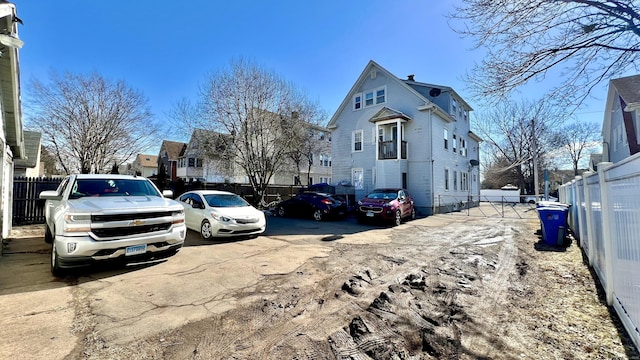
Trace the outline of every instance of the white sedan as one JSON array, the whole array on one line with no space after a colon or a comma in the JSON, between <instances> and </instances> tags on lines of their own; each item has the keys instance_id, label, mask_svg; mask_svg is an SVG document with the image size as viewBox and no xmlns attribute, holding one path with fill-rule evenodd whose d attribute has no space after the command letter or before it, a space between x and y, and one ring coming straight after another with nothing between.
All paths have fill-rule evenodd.
<instances>
[{"instance_id":1,"label":"white sedan","mask_svg":"<svg viewBox=\"0 0 640 360\"><path fill-rule=\"evenodd\" d=\"M187 228L200 232L203 239L210 239L214 237L226 237L246 235L256 235L264 232L266 228L266 220L263 212L253 207L241 197L231 192L211 190L198 190L184 193L178 198L185 210L185 219Z\"/></svg>"}]
</instances>

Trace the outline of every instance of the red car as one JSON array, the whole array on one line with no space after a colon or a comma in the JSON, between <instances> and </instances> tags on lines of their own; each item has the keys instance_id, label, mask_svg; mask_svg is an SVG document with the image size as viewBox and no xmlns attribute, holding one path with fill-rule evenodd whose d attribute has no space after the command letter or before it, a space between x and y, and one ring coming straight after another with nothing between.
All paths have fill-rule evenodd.
<instances>
[{"instance_id":1,"label":"red car","mask_svg":"<svg viewBox=\"0 0 640 360\"><path fill-rule=\"evenodd\" d=\"M356 211L357 221L362 222L369 220L391 221L395 225L400 225L403 219L409 218L415 220L416 214L413 200L407 190L398 188L383 188L374 190L358 202L358 206Z\"/></svg>"}]
</instances>

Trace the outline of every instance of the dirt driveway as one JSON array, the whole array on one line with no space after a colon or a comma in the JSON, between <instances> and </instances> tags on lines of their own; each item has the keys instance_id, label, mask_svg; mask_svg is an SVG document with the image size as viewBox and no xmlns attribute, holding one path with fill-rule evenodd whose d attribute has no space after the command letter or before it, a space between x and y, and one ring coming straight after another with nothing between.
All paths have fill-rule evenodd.
<instances>
[{"instance_id":1,"label":"dirt driveway","mask_svg":"<svg viewBox=\"0 0 640 360\"><path fill-rule=\"evenodd\" d=\"M100 269L57 280L48 274L48 249L41 240L42 229L23 229L21 238L8 239L0 266L0 358L47 359L489 359L640 359L613 312L609 311L575 243L563 250L540 246L536 219L483 218L441 215L411 221L395 228L360 225L352 221L318 223L310 220L269 218L268 233L255 239L204 242L193 232L179 254L159 264L122 268Z\"/></svg>"}]
</instances>

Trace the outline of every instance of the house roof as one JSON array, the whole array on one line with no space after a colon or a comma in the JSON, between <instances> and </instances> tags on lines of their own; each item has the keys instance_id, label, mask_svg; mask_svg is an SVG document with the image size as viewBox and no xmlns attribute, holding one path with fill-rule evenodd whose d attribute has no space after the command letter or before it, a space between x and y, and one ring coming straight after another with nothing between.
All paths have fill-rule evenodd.
<instances>
[{"instance_id":1,"label":"house roof","mask_svg":"<svg viewBox=\"0 0 640 360\"><path fill-rule=\"evenodd\" d=\"M187 143L164 140L161 147L161 151L163 149L167 151L168 157L170 161L174 161L178 159L182 154L187 145Z\"/></svg>"},{"instance_id":2,"label":"house roof","mask_svg":"<svg viewBox=\"0 0 640 360\"><path fill-rule=\"evenodd\" d=\"M624 101L627 105L627 108L623 109L626 111L631 111L636 108L640 108L640 75L634 75L630 76L621 78L613 79L610 82L616 89L619 95Z\"/></svg>"},{"instance_id":3,"label":"house roof","mask_svg":"<svg viewBox=\"0 0 640 360\"><path fill-rule=\"evenodd\" d=\"M456 120L448 113L432 102L417 90L421 86L426 86L429 84L423 83L418 83L414 81L407 81L400 79L378 64L374 61L370 60L332 117L327 126L327 128L332 129L336 127L336 122L342 112L350 103L352 98L362 83L366 80L370 73L374 68L383 73L388 77L395 80L401 86L424 102L424 105L420 106L418 110L433 110L446 121L452 122ZM471 110L470 106L449 87L436 86L450 91ZM410 86L408 82L413 84L417 87Z\"/></svg>"},{"instance_id":4,"label":"house roof","mask_svg":"<svg viewBox=\"0 0 640 360\"><path fill-rule=\"evenodd\" d=\"M438 85L420 82L417 82L413 80L401 80L410 86L415 89L424 96L427 89L432 89L434 88L439 89L442 91L451 93L456 99L460 103L468 110L471 111L473 110L469 104L452 88L448 86Z\"/></svg>"},{"instance_id":5,"label":"house roof","mask_svg":"<svg viewBox=\"0 0 640 360\"><path fill-rule=\"evenodd\" d=\"M17 24L14 20L16 16L16 10L15 5L7 2L2 2L0 5L0 26L4 31L0 36L0 44L5 47L0 58L0 86L4 123L5 137L7 142L10 146L14 157L14 160L25 157L24 138L20 98L19 58L18 53L18 49L22 46L22 42L18 37L18 29Z\"/></svg>"},{"instance_id":6,"label":"house roof","mask_svg":"<svg viewBox=\"0 0 640 360\"><path fill-rule=\"evenodd\" d=\"M14 159L14 166L18 168L32 168L37 166L39 164L36 163L40 149L41 141L41 133L33 131L23 131L24 138L25 158Z\"/></svg>"},{"instance_id":7,"label":"house roof","mask_svg":"<svg viewBox=\"0 0 640 360\"><path fill-rule=\"evenodd\" d=\"M158 166L157 162L158 156L145 154L138 154L136 158L136 162L142 167L152 167L154 168Z\"/></svg>"},{"instance_id":8,"label":"house roof","mask_svg":"<svg viewBox=\"0 0 640 360\"><path fill-rule=\"evenodd\" d=\"M394 109L385 106L374 115L369 121L374 123L386 120L395 119L400 118L408 121L412 119L403 113Z\"/></svg>"}]
</instances>

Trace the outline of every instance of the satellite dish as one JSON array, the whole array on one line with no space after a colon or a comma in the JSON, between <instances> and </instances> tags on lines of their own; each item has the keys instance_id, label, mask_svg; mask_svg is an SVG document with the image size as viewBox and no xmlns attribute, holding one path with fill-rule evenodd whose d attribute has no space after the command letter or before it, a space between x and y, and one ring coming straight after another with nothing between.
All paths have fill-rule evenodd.
<instances>
[{"instance_id":1,"label":"satellite dish","mask_svg":"<svg viewBox=\"0 0 640 360\"><path fill-rule=\"evenodd\" d=\"M432 88L429 93L430 96L432 97L436 97L440 95L441 91L441 89L437 88Z\"/></svg>"},{"instance_id":2,"label":"satellite dish","mask_svg":"<svg viewBox=\"0 0 640 360\"><path fill-rule=\"evenodd\" d=\"M477 166L479 165L479 161L475 159L471 159L470 161L470 165L473 167Z\"/></svg>"}]
</instances>

